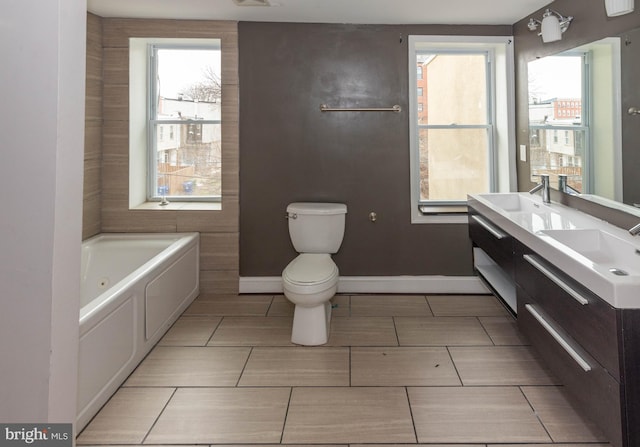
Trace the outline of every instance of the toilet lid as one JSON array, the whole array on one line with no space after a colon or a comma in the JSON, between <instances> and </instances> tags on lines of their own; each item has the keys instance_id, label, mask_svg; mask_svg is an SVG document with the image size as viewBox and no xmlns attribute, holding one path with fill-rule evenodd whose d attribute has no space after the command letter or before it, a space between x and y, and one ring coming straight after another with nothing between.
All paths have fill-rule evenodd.
<instances>
[{"instance_id":1,"label":"toilet lid","mask_svg":"<svg viewBox=\"0 0 640 447\"><path fill-rule=\"evenodd\" d=\"M304 253L295 258L284 270L283 275L289 282L296 284L308 284L325 282L337 275L338 269L329 254L316 254Z\"/></svg>"}]
</instances>

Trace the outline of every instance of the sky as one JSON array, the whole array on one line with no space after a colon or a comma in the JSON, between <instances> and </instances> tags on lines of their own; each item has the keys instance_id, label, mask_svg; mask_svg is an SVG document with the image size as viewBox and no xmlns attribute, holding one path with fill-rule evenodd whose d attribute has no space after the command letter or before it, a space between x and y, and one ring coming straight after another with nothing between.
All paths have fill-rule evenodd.
<instances>
[{"instance_id":1,"label":"sky","mask_svg":"<svg viewBox=\"0 0 640 447\"><path fill-rule=\"evenodd\" d=\"M203 72L207 65L212 66L219 74L221 65L219 50L196 50L174 49L158 49L158 71L160 79L160 93L163 97L174 98L185 88L195 83L204 81Z\"/></svg>"},{"instance_id":2,"label":"sky","mask_svg":"<svg viewBox=\"0 0 640 447\"><path fill-rule=\"evenodd\" d=\"M549 56L529 62L528 66L529 86L529 90L535 92L536 96L541 100L548 99L555 97L564 98L581 98L581 71L582 61L580 56Z\"/></svg>"}]
</instances>

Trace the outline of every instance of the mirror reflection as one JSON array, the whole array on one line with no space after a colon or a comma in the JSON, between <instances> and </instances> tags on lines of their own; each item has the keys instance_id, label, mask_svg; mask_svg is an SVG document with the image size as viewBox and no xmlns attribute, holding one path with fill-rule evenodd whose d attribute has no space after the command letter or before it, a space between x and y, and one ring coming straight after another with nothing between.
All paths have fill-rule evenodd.
<instances>
[{"instance_id":1,"label":"mirror reflection","mask_svg":"<svg viewBox=\"0 0 640 447\"><path fill-rule=\"evenodd\" d=\"M593 194L614 200L622 200L620 141L620 38L607 38L559 54L542 58L529 62L528 67L529 139L531 180L538 183L540 174L549 174L552 185L564 187L565 192L576 194ZM559 179L566 176L566 187Z\"/></svg>"}]
</instances>

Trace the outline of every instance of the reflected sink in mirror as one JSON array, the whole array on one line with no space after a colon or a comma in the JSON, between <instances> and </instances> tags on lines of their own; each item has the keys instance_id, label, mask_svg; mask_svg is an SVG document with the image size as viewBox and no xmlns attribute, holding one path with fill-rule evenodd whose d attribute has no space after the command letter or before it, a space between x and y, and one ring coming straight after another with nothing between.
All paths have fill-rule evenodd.
<instances>
[{"instance_id":1,"label":"reflected sink in mirror","mask_svg":"<svg viewBox=\"0 0 640 447\"><path fill-rule=\"evenodd\" d=\"M549 238L581 255L596 265L600 265L608 269L617 269L609 273L621 276L640 275L640 253L634 244L601 230L595 229L575 229L573 230L544 230L539 232L540 236Z\"/></svg>"}]
</instances>

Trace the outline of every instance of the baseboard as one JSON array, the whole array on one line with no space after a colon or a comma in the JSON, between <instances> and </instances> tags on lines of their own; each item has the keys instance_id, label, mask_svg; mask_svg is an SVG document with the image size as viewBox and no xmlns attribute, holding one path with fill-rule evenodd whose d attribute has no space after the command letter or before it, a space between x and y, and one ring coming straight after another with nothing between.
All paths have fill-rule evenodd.
<instances>
[{"instance_id":1,"label":"baseboard","mask_svg":"<svg viewBox=\"0 0 640 447\"><path fill-rule=\"evenodd\" d=\"M282 278L278 276L274 277L239 277L239 294L248 293L283 293Z\"/></svg>"},{"instance_id":2,"label":"baseboard","mask_svg":"<svg viewBox=\"0 0 640 447\"><path fill-rule=\"evenodd\" d=\"M340 277L338 285L338 293L394 293L403 294L407 293L438 294L485 294L490 292L479 277L473 276L448 276L431 275L427 276L348 276ZM240 277L239 288L239 293L283 293L282 278L278 277Z\"/></svg>"}]
</instances>

